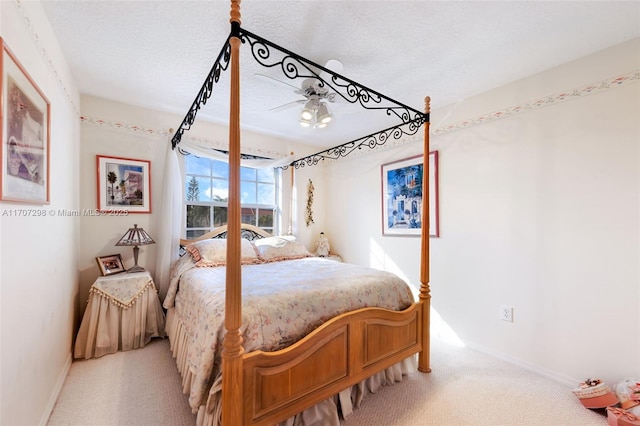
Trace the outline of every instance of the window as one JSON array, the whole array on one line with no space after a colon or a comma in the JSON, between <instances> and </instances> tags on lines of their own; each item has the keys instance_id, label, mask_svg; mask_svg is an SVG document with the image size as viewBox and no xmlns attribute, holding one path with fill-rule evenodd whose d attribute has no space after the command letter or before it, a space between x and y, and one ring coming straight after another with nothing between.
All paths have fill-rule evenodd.
<instances>
[{"instance_id":1,"label":"window","mask_svg":"<svg viewBox=\"0 0 640 426\"><path fill-rule=\"evenodd\" d=\"M197 157L193 155L185 155L185 195L186 217L186 238L192 238L197 237L218 227L227 224L227 212L229 177L229 168L227 163L213 159ZM275 233L274 225L277 212L277 187L280 175L280 169L257 169L246 167L241 167L241 216L242 222L257 226L271 233Z\"/></svg>"}]
</instances>

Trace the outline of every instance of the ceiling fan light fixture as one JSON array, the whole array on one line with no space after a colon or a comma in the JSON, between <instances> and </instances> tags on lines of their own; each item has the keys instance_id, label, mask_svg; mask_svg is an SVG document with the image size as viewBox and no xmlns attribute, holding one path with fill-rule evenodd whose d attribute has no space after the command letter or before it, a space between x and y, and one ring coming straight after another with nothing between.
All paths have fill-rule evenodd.
<instances>
[{"instance_id":1,"label":"ceiling fan light fixture","mask_svg":"<svg viewBox=\"0 0 640 426\"><path fill-rule=\"evenodd\" d=\"M301 119L304 120L311 120L313 117L313 111L307 109L303 109L301 113Z\"/></svg>"},{"instance_id":2,"label":"ceiling fan light fixture","mask_svg":"<svg viewBox=\"0 0 640 426\"><path fill-rule=\"evenodd\" d=\"M311 119L306 119L302 113L301 116L299 120L300 125L304 127L309 127L313 124L313 120Z\"/></svg>"},{"instance_id":3,"label":"ceiling fan light fixture","mask_svg":"<svg viewBox=\"0 0 640 426\"><path fill-rule=\"evenodd\" d=\"M324 102L320 102L317 109L317 121L318 125L321 124L325 125L329 123L332 119L332 116L328 109L328 108Z\"/></svg>"},{"instance_id":4,"label":"ceiling fan light fixture","mask_svg":"<svg viewBox=\"0 0 640 426\"><path fill-rule=\"evenodd\" d=\"M304 127L323 128L331 121L332 115L324 102L319 102L316 97L313 97L307 101L300 113L299 120L300 125Z\"/></svg>"},{"instance_id":5,"label":"ceiling fan light fixture","mask_svg":"<svg viewBox=\"0 0 640 426\"><path fill-rule=\"evenodd\" d=\"M304 120L309 122L314 118L316 109L316 105L310 100L305 105L301 112L300 117L301 121Z\"/></svg>"}]
</instances>

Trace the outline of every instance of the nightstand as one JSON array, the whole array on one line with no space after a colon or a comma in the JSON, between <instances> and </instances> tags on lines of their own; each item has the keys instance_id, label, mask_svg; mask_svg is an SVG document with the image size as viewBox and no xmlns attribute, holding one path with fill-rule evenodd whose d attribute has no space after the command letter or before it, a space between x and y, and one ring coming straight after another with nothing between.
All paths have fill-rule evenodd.
<instances>
[{"instance_id":1,"label":"nightstand","mask_svg":"<svg viewBox=\"0 0 640 426\"><path fill-rule=\"evenodd\" d=\"M152 337L165 337L165 322L164 313L160 304L155 285L149 271L133 273L123 273L100 277L95 281L90 290L88 302L76 340L75 346L74 357L87 359L117 352L119 350L125 351L142 347L150 341Z\"/></svg>"}]
</instances>

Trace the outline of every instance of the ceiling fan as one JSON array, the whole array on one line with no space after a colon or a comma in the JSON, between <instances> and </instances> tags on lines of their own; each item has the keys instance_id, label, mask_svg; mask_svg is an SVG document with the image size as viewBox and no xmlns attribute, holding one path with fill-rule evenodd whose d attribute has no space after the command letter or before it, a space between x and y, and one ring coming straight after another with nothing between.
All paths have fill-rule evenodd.
<instances>
[{"instance_id":1,"label":"ceiling fan","mask_svg":"<svg viewBox=\"0 0 640 426\"><path fill-rule=\"evenodd\" d=\"M314 78L308 78L303 80L301 86L297 87L293 85L263 74L256 74L256 77L284 84L294 89L294 93L302 96L303 98L269 109L275 111L289 108L298 105L303 105L298 118L299 124L304 127L323 128L327 126L333 117L327 105L328 102L334 102L336 93L330 91L328 87L322 84L321 80ZM336 60L329 60L324 67L337 73L342 71L342 63ZM322 70L320 76L324 81L329 81L331 75Z\"/></svg>"}]
</instances>

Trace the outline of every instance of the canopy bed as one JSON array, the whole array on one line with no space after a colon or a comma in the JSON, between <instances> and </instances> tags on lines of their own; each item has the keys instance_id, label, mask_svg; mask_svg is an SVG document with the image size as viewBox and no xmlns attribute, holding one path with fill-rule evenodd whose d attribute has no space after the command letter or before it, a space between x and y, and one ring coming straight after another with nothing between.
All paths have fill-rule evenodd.
<instances>
[{"instance_id":1,"label":"canopy bed","mask_svg":"<svg viewBox=\"0 0 640 426\"><path fill-rule=\"evenodd\" d=\"M185 330L194 328L187 317L202 315L201 311L180 318L173 314L176 297L184 297L183 305L218 304L212 316L221 316L221 331L215 332L219 341L212 341L208 346L219 346L221 363L219 374L213 378L189 369L188 359L197 348L174 350L186 393L190 393L190 404L198 413L198 424L216 424L221 419L222 425L273 425L320 404L369 378L382 373L418 353L418 371L429 372L429 317L430 301L429 276L429 229L423 226L421 232L420 290L418 301L401 297L376 296L385 300L396 298L398 302L392 305L367 301L332 313L323 313L300 335L287 335L279 342L258 346L247 338L247 311L255 310L256 294L253 289L258 278L300 275L310 280L325 273L332 278L370 272L359 267L311 257L302 251L287 257L265 261L265 252L259 252L255 261L251 253L262 246L241 237L248 232L256 233L251 239L271 237L257 229L249 229L241 223L240 192L240 86L239 57L241 44L248 45L255 60L263 66L277 68L289 79L317 79L318 83L346 101L372 112L396 119L397 123L377 132L292 162L283 168L295 169L315 165L326 159L337 159L364 148L373 149L391 139L414 134L424 127L424 176L429 176L429 98L425 98L425 113L413 109L247 31L240 26L240 0L231 0L231 32L195 100L172 139L172 148L176 150L185 131L191 127L200 108L207 102L222 72L230 70L229 167L229 195L227 224L224 230L217 230L194 241L181 240L189 254L181 257L171 270L172 283L163 305L168 308L167 329L173 347L193 343L194 330L190 336ZM197 275L196 283L206 279L203 275L215 275L224 283L218 292L224 296L224 301L200 302L197 297L187 299L188 287L185 276ZM221 249L219 244L206 242L224 232L224 268L209 267L197 268L196 262L210 261L199 266L219 266L200 251L207 250L209 257ZM381 275L368 281L381 281L388 290L392 287L386 272L378 271ZM429 224L429 208L422 208L422 224ZM428 182L423 182L423 204L428 202ZM282 285L281 293L293 292L292 288ZM292 281L293 288L304 287L303 283ZM405 290L397 287L394 294L402 294ZM352 296L342 295L333 298L343 300Z\"/></svg>"}]
</instances>

